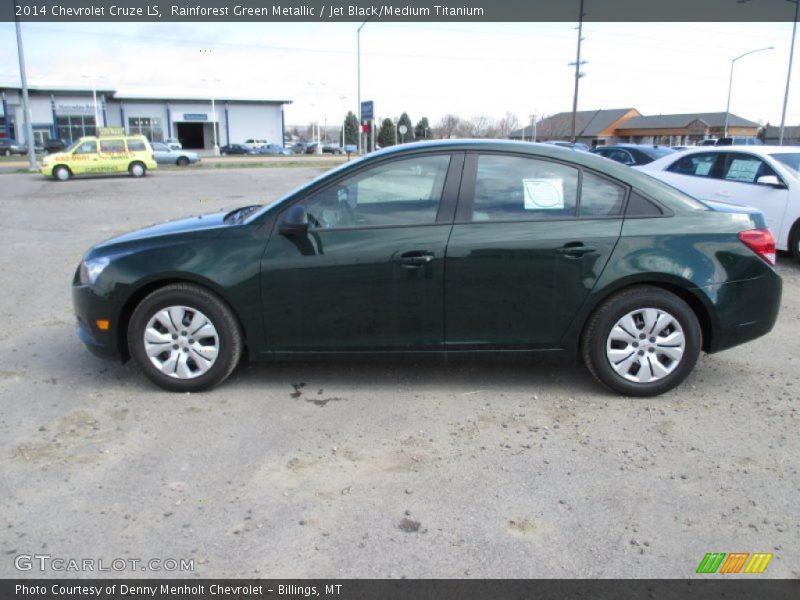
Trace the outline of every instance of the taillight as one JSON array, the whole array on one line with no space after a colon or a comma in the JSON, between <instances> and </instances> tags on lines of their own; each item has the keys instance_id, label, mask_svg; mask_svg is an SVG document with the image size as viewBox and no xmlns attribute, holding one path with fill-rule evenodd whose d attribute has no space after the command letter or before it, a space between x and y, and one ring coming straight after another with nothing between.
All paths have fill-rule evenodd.
<instances>
[{"instance_id":1,"label":"taillight","mask_svg":"<svg viewBox=\"0 0 800 600\"><path fill-rule=\"evenodd\" d=\"M739 239L759 256L771 265L775 266L776 260L776 250L775 239L769 230L764 228L749 230L738 233Z\"/></svg>"}]
</instances>

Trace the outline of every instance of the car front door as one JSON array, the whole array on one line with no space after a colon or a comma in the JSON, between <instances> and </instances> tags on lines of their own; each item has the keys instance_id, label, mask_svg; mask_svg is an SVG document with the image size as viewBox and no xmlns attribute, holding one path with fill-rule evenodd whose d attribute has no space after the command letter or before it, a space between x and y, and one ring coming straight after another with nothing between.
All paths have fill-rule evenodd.
<instances>
[{"instance_id":1,"label":"car front door","mask_svg":"<svg viewBox=\"0 0 800 600\"><path fill-rule=\"evenodd\" d=\"M73 152L68 162L70 168L74 174L99 172L99 155L97 151L97 142L94 140L86 140L79 145Z\"/></svg>"},{"instance_id":2,"label":"car front door","mask_svg":"<svg viewBox=\"0 0 800 600\"><path fill-rule=\"evenodd\" d=\"M783 249L787 239L779 239L789 197L788 188L756 183L760 177L771 176L780 177L764 160L757 156L746 152L725 152L722 162L720 178L714 191L712 199L732 204L750 206L758 209L764 214L767 224Z\"/></svg>"},{"instance_id":3,"label":"car front door","mask_svg":"<svg viewBox=\"0 0 800 600\"><path fill-rule=\"evenodd\" d=\"M571 166L538 158L488 153L467 155L455 224L448 244L445 277L445 338L448 351L508 349L531 350L557 347L565 331L602 272L620 235L627 189L603 176Z\"/></svg>"},{"instance_id":4,"label":"car front door","mask_svg":"<svg viewBox=\"0 0 800 600\"><path fill-rule=\"evenodd\" d=\"M333 351L375 351L442 350L443 341L443 287L445 250L451 229L463 161L463 153L424 153L408 158L390 159L343 176L296 203L305 207L309 224L307 233L287 235L279 233L280 214L265 251L261 267L262 302L267 346L272 352Z\"/></svg>"}]
</instances>

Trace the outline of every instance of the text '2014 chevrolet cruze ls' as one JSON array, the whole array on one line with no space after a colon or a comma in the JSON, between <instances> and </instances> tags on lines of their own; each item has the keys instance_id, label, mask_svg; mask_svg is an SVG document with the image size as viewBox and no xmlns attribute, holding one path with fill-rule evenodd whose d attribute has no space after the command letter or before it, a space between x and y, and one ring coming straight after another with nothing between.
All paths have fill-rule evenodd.
<instances>
[{"instance_id":1,"label":"text '2014 chevrolet cruze ls'","mask_svg":"<svg viewBox=\"0 0 800 600\"><path fill-rule=\"evenodd\" d=\"M702 203L642 173L592 155L554 146L508 142L445 141L410 144L376 153L332 171L267 206L254 206L162 224L112 239L89 249L74 277L73 296L80 337L94 352L133 359L150 380L171 391L198 391L212 387L228 377L245 351L251 360L320 356L502 354L507 357L552 354L571 361L580 356L598 381L620 394L649 397L672 389L691 372L702 349L710 354L764 335L774 326L779 308L782 282L774 270L775 242L759 212Z\"/></svg>"}]
</instances>

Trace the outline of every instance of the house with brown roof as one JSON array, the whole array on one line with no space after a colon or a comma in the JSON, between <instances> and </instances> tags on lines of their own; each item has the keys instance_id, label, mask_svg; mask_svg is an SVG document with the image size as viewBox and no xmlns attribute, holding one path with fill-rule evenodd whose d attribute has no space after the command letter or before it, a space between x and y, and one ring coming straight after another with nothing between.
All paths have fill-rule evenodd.
<instances>
[{"instance_id":1,"label":"house with brown roof","mask_svg":"<svg viewBox=\"0 0 800 600\"><path fill-rule=\"evenodd\" d=\"M620 125L633 118L642 116L635 108L622 108L620 109L608 109L581 111L576 112L576 133L577 141L592 146L600 144L611 143L615 137L615 131ZM536 141L555 140L570 140L572 128L572 111L556 114L538 121L536 125ZM509 133L509 138L519 140L532 140L534 134L532 125Z\"/></svg>"},{"instance_id":2,"label":"house with brown roof","mask_svg":"<svg viewBox=\"0 0 800 600\"><path fill-rule=\"evenodd\" d=\"M619 142L667 145L691 145L705 139L723 137L725 133L725 112L699 113L640 116L628 120L617 127L616 134ZM733 114L728 114L727 136L757 136L759 124Z\"/></svg>"}]
</instances>

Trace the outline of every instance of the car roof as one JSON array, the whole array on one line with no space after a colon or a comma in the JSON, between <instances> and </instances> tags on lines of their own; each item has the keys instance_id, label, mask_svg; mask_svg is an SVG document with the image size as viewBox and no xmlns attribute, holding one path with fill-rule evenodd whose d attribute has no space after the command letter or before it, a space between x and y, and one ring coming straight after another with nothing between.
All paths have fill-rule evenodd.
<instances>
[{"instance_id":1,"label":"car roof","mask_svg":"<svg viewBox=\"0 0 800 600\"><path fill-rule=\"evenodd\" d=\"M800 152L800 146L782 146L760 145L729 145L727 146L702 146L692 147L687 151L692 152L715 153L737 151L748 152L752 154L767 155L783 152ZM682 154L686 155L686 150Z\"/></svg>"}]
</instances>

